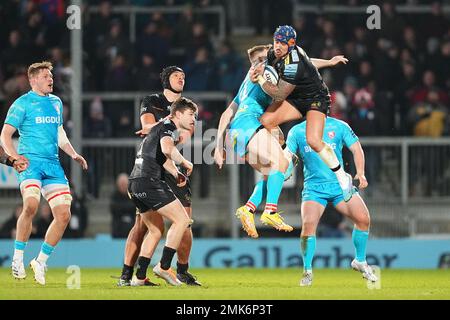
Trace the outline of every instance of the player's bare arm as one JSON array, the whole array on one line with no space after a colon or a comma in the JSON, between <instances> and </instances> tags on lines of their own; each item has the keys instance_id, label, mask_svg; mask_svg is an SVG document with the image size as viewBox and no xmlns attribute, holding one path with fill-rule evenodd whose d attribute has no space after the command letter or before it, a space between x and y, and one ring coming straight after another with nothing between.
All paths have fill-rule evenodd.
<instances>
[{"instance_id":1,"label":"player's bare arm","mask_svg":"<svg viewBox=\"0 0 450 320\"><path fill-rule=\"evenodd\" d=\"M358 141L349 147L351 148L349 148L353 155L353 157L356 169L356 174L354 178L359 180L359 184L358 188L363 189L367 187L368 186L368 182L365 176L365 159L364 152L362 148L361 143Z\"/></svg>"},{"instance_id":2,"label":"player's bare arm","mask_svg":"<svg viewBox=\"0 0 450 320\"><path fill-rule=\"evenodd\" d=\"M257 82L260 84L261 88L277 102L281 102L284 101L295 88L295 85L293 85L287 82L282 79L281 78L276 86L268 81L266 81L262 75L258 75L257 78Z\"/></svg>"},{"instance_id":3,"label":"player's bare arm","mask_svg":"<svg viewBox=\"0 0 450 320\"><path fill-rule=\"evenodd\" d=\"M88 170L88 165L85 159L75 151L75 150L67 137L66 133L62 125L58 128L58 144L61 149L74 160L80 164L84 170Z\"/></svg>"},{"instance_id":4,"label":"player's bare arm","mask_svg":"<svg viewBox=\"0 0 450 320\"><path fill-rule=\"evenodd\" d=\"M13 143L12 138L13 134L17 131L15 127L8 124L4 124L0 137L1 142L4 148L5 152L15 159L19 158L19 155L18 155Z\"/></svg>"},{"instance_id":5,"label":"player's bare arm","mask_svg":"<svg viewBox=\"0 0 450 320\"><path fill-rule=\"evenodd\" d=\"M312 58L310 59L314 66L318 69L329 67L333 67L341 63L343 64L347 64L348 60L348 59L343 56L345 55L337 55L339 56L335 56L329 60L323 59Z\"/></svg>"},{"instance_id":6,"label":"player's bare arm","mask_svg":"<svg viewBox=\"0 0 450 320\"><path fill-rule=\"evenodd\" d=\"M6 153L2 147L0 145L0 163L9 166L13 167L19 173L27 169L29 163L27 158L21 156L17 157L19 158L14 158Z\"/></svg>"},{"instance_id":7,"label":"player's bare arm","mask_svg":"<svg viewBox=\"0 0 450 320\"><path fill-rule=\"evenodd\" d=\"M226 129L227 129L239 106L233 101L222 114L219 122L217 135L216 142L216 147L214 153L214 158L216 163L221 170L224 162L224 141Z\"/></svg>"},{"instance_id":8,"label":"player's bare arm","mask_svg":"<svg viewBox=\"0 0 450 320\"><path fill-rule=\"evenodd\" d=\"M187 175L190 176L192 172L193 168L193 164L189 161L183 157L176 147L173 139L169 137L163 137L161 140L161 149L164 154L168 159L172 160L176 163L174 164L180 165L187 169Z\"/></svg>"},{"instance_id":9,"label":"player's bare arm","mask_svg":"<svg viewBox=\"0 0 450 320\"><path fill-rule=\"evenodd\" d=\"M142 129L141 129L134 133L142 137L148 134L155 125L159 123L156 120L154 115L150 113L146 113L148 114L143 114L140 119L141 121ZM163 121L170 118L170 116L166 117L160 121Z\"/></svg>"}]
</instances>

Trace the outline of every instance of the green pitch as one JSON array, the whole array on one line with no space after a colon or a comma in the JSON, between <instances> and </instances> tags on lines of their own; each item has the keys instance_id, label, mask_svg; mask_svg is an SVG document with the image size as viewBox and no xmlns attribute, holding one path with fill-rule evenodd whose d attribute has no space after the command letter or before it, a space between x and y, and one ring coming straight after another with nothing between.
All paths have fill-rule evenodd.
<instances>
[{"instance_id":1,"label":"green pitch","mask_svg":"<svg viewBox=\"0 0 450 320\"><path fill-rule=\"evenodd\" d=\"M120 269L81 269L81 288L69 290L66 283L70 276L62 269L49 269L47 276L47 284L44 288L34 282L31 270L27 270L28 276L25 281L18 281L13 279L8 268L0 268L0 299L158 299L185 300L194 299L198 300L247 299L275 300L308 299L450 299L450 270L382 270L380 288L368 289L366 281L356 271L332 269L315 270L313 287L307 288L299 287L300 271L296 269L193 269L192 273L203 283L203 287L191 287L183 286L179 288L170 287L152 275L151 280L162 285L158 287L116 287L116 280L110 277L120 273Z\"/></svg>"}]
</instances>

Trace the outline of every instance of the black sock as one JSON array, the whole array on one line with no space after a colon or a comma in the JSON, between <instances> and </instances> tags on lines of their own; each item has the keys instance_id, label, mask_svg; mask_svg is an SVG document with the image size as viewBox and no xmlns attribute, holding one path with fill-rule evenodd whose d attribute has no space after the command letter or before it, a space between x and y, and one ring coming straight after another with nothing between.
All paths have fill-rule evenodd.
<instances>
[{"instance_id":1,"label":"black sock","mask_svg":"<svg viewBox=\"0 0 450 320\"><path fill-rule=\"evenodd\" d=\"M132 276L133 276L134 268L131 266L129 266L125 264L123 266L121 277L121 279L126 280L131 280Z\"/></svg>"},{"instance_id":2,"label":"black sock","mask_svg":"<svg viewBox=\"0 0 450 320\"><path fill-rule=\"evenodd\" d=\"M189 267L189 264L188 263L184 264L181 264L177 262L177 273L186 273Z\"/></svg>"},{"instance_id":3,"label":"black sock","mask_svg":"<svg viewBox=\"0 0 450 320\"><path fill-rule=\"evenodd\" d=\"M172 248L165 246L164 247L161 260L160 262L162 270L167 270L170 268L173 257L176 252L176 250Z\"/></svg>"},{"instance_id":4,"label":"black sock","mask_svg":"<svg viewBox=\"0 0 450 320\"><path fill-rule=\"evenodd\" d=\"M150 258L142 257L144 256L139 256L137 263L138 264L136 273L136 277L140 280L142 280L146 278L146 273L151 260Z\"/></svg>"}]
</instances>

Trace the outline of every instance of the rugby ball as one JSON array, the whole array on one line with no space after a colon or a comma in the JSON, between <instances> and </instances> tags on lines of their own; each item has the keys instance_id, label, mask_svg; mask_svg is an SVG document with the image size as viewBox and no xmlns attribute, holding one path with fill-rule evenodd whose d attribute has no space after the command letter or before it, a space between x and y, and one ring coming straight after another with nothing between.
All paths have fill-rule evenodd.
<instances>
[{"instance_id":1,"label":"rugby ball","mask_svg":"<svg viewBox=\"0 0 450 320\"><path fill-rule=\"evenodd\" d=\"M278 74L274 68L272 66L268 65L267 65L264 70L263 76L264 78L265 79L273 84L277 84L279 79Z\"/></svg>"}]
</instances>

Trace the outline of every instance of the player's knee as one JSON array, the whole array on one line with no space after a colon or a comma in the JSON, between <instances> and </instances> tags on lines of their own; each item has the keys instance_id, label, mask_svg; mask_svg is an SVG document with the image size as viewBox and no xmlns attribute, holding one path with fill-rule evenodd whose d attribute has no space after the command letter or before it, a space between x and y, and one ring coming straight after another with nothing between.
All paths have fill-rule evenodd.
<instances>
[{"instance_id":1,"label":"player's knee","mask_svg":"<svg viewBox=\"0 0 450 320\"><path fill-rule=\"evenodd\" d=\"M370 227L370 216L368 215L361 215L355 222L356 228L360 230L368 230Z\"/></svg>"},{"instance_id":2,"label":"player's knee","mask_svg":"<svg viewBox=\"0 0 450 320\"><path fill-rule=\"evenodd\" d=\"M26 201L23 207L23 210L21 214L25 216L26 217L31 218L35 216L38 210L39 202L36 200L32 201Z\"/></svg>"},{"instance_id":3,"label":"player's knee","mask_svg":"<svg viewBox=\"0 0 450 320\"><path fill-rule=\"evenodd\" d=\"M317 222L312 220L306 219L304 219L302 223L302 234L309 235L315 234L317 226Z\"/></svg>"},{"instance_id":4,"label":"player's knee","mask_svg":"<svg viewBox=\"0 0 450 320\"><path fill-rule=\"evenodd\" d=\"M71 214L70 211L66 211L58 214L54 217L57 222L64 225L68 225L69 222L71 218Z\"/></svg>"},{"instance_id":5,"label":"player's knee","mask_svg":"<svg viewBox=\"0 0 450 320\"><path fill-rule=\"evenodd\" d=\"M193 220L188 217L187 215L184 215L178 219L177 223L179 224L181 228L186 229L190 227L192 225L193 221Z\"/></svg>"},{"instance_id":6,"label":"player's knee","mask_svg":"<svg viewBox=\"0 0 450 320\"><path fill-rule=\"evenodd\" d=\"M148 230L152 237L161 239L164 232L164 226L158 226L152 225Z\"/></svg>"},{"instance_id":7,"label":"player's knee","mask_svg":"<svg viewBox=\"0 0 450 320\"><path fill-rule=\"evenodd\" d=\"M307 140L307 144L316 152L320 152L321 150L323 145L322 138L314 135L307 135L306 140Z\"/></svg>"}]
</instances>

